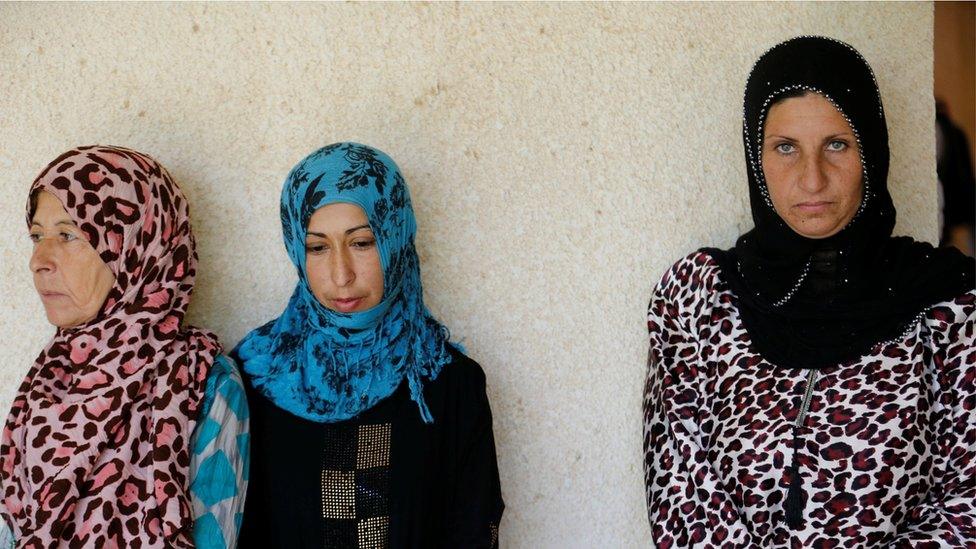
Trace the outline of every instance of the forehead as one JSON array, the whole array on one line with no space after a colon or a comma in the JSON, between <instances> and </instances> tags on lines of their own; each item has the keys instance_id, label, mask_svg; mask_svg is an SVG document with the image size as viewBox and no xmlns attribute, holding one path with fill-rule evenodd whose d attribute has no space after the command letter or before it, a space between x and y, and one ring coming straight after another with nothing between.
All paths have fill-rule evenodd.
<instances>
[{"instance_id":1,"label":"forehead","mask_svg":"<svg viewBox=\"0 0 976 549\"><path fill-rule=\"evenodd\" d=\"M32 221L36 221L44 223L50 222L54 223L62 221L66 221L73 222L58 198L46 191L38 191L33 198L33 212L31 217Z\"/></svg>"},{"instance_id":2,"label":"forehead","mask_svg":"<svg viewBox=\"0 0 976 549\"><path fill-rule=\"evenodd\" d=\"M337 232L341 233L351 228L370 224L364 211L359 205L343 202L338 202L325 205L317 209L310 218L307 230L311 232L330 233Z\"/></svg>"},{"instance_id":3,"label":"forehead","mask_svg":"<svg viewBox=\"0 0 976 549\"><path fill-rule=\"evenodd\" d=\"M765 124L767 133L775 129L788 129L794 131L810 131L822 129L826 127L839 130L849 129L849 125L843 115L828 99L817 93L811 93L798 97L792 97L776 102L770 109Z\"/></svg>"}]
</instances>

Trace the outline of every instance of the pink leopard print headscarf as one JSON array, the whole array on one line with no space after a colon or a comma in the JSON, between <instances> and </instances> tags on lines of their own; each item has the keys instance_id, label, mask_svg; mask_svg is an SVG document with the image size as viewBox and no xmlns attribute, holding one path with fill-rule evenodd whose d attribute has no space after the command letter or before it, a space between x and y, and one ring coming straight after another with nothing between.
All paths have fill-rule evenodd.
<instances>
[{"instance_id":1,"label":"pink leopard print headscarf","mask_svg":"<svg viewBox=\"0 0 976 549\"><path fill-rule=\"evenodd\" d=\"M3 432L0 462L3 516L16 534L19 547L192 547L192 513L189 492L190 441L210 368L221 348L212 333L181 326L193 286L197 258L186 199L165 170L150 157L124 148L96 146L70 150L48 165L31 186L30 195L42 190L54 194L117 278L97 319L77 328L59 329L32 366L17 394Z\"/></svg>"}]
</instances>

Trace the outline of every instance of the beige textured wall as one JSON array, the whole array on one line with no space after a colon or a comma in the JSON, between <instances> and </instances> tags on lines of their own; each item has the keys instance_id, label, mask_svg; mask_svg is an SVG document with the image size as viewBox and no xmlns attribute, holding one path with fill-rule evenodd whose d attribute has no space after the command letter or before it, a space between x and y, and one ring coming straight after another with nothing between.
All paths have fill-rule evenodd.
<instances>
[{"instance_id":1,"label":"beige textured wall","mask_svg":"<svg viewBox=\"0 0 976 549\"><path fill-rule=\"evenodd\" d=\"M3 293L0 335L0 402L5 410L24 372L49 333L25 267L30 248L21 216L25 189L42 166L70 146L97 142L129 146L152 154L168 167L190 198L200 247L201 271L191 319L218 332L227 346L283 308L295 280L280 240L278 193L287 170L306 153L328 142L350 139L376 145L397 159L411 187L420 226L419 245L429 306L448 324L487 371L506 503L502 542L507 547L636 547L647 543L642 481L640 395L645 368L644 313L651 287L671 262L700 245L727 245L750 226L740 132L741 91L750 65L765 48L795 34L828 33L861 49L878 75L891 126L893 195L899 208L898 231L931 241L936 233L932 88L932 6L924 4L437 4L112 5L0 4L0 280Z\"/></svg>"}]
</instances>

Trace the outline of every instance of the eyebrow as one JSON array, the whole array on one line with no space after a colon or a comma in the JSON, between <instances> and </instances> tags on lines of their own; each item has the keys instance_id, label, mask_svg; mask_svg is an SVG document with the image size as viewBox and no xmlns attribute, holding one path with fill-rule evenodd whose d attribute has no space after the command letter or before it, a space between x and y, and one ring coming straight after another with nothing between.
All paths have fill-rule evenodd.
<instances>
[{"instance_id":1,"label":"eyebrow","mask_svg":"<svg viewBox=\"0 0 976 549\"><path fill-rule=\"evenodd\" d=\"M53 226L66 225L70 227L75 227L74 221L69 220L58 220ZM42 224L32 220L31 225L32 226L44 227Z\"/></svg>"},{"instance_id":2,"label":"eyebrow","mask_svg":"<svg viewBox=\"0 0 976 549\"><path fill-rule=\"evenodd\" d=\"M844 131L825 137L823 141L826 141L840 137L855 137L852 131ZM792 141L797 141L796 138L783 135L775 134L771 134L764 136L764 141L771 139L777 138Z\"/></svg>"},{"instance_id":3,"label":"eyebrow","mask_svg":"<svg viewBox=\"0 0 976 549\"><path fill-rule=\"evenodd\" d=\"M364 224L359 226L348 229L345 232L346 235L348 235L362 229L370 229L370 224ZM326 238L327 236L326 234L317 232L308 231L307 234L313 236L321 237L322 238Z\"/></svg>"}]
</instances>

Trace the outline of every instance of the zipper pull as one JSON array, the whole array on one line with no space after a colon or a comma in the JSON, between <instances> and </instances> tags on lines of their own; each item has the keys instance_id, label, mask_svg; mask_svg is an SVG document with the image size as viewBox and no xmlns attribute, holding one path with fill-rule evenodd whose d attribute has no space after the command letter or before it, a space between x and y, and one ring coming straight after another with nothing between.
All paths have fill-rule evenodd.
<instances>
[{"instance_id":1,"label":"zipper pull","mask_svg":"<svg viewBox=\"0 0 976 549\"><path fill-rule=\"evenodd\" d=\"M789 468L791 476L791 481L784 505L785 517L787 525L794 530L799 530L803 522L803 516L807 498L806 494L802 488L802 480L799 473L798 465L796 459L796 450L794 450L793 462Z\"/></svg>"},{"instance_id":2,"label":"zipper pull","mask_svg":"<svg viewBox=\"0 0 976 549\"><path fill-rule=\"evenodd\" d=\"M807 385L805 389L800 409L792 430L793 438L793 453L791 463L788 469L791 479L786 498L783 505L787 524L791 529L798 530L802 525L807 496L802 488L802 484L797 457L799 449L799 430L803 425L808 412L817 376L817 370L811 369L807 377Z\"/></svg>"}]
</instances>

